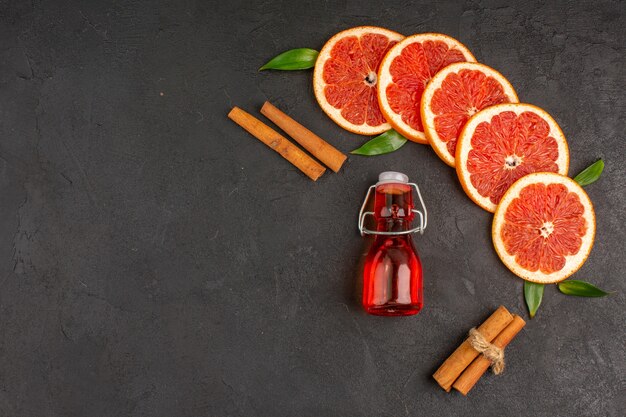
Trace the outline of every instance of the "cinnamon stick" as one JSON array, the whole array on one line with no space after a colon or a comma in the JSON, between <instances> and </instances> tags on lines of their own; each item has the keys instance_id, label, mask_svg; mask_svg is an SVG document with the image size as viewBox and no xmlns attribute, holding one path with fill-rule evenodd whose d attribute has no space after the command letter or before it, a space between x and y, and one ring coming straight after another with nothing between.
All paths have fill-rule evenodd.
<instances>
[{"instance_id":1,"label":"cinnamon stick","mask_svg":"<svg viewBox=\"0 0 626 417\"><path fill-rule=\"evenodd\" d=\"M233 107L233 109L229 112L228 117L251 134L281 155L299 169L311 179L315 181L325 172L325 168L288 140L277 132L253 116L237 107Z\"/></svg>"},{"instance_id":2,"label":"cinnamon stick","mask_svg":"<svg viewBox=\"0 0 626 417\"><path fill-rule=\"evenodd\" d=\"M468 366L454 383L453 388L465 395L470 391L484 373L486 372L490 365L490 361L482 355L480 355ZM513 320L491 343L496 346L503 349L510 343L526 324L524 320L519 315L513 315Z\"/></svg>"},{"instance_id":3,"label":"cinnamon stick","mask_svg":"<svg viewBox=\"0 0 626 417\"><path fill-rule=\"evenodd\" d=\"M315 157L335 172L338 172L345 161L347 157L337 149L302 125L273 105L267 100L261 108L261 113L278 126L292 138Z\"/></svg>"},{"instance_id":4,"label":"cinnamon stick","mask_svg":"<svg viewBox=\"0 0 626 417\"><path fill-rule=\"evenodd\" d=\"M467 338L444 362L432 376L442 388L449 392L454 382L465 369L479 354L471 345ZM477 329L489 343L514 319L505 307L501 306L484 322Z\"/></svg>"}]
</instances>

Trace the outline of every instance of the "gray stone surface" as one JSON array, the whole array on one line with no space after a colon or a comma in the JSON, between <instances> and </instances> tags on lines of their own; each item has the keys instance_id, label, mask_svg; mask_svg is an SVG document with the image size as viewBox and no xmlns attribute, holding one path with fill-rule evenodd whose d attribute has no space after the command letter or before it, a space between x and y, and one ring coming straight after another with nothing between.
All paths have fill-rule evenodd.
<instances>
[{"instance_id":1,"label":"gray stone surface","mask_svg":"<svg viewBox=\"0 0 626 417\"><path fill-rule=\"evenodd\" d=\"M0 416L7 416L479 416L625 416L625 188L625 3L611 1L475 2L153 1L119 1L2 1L0 13ZM366 139L338 129L319 109L311 92L311 72L259 73L256 69L274 54L297 46L319 48L336 31L363 23L382 26L407 34L430 31L444 32L462 40L481 61L496 68L511 80L522 100L546 108L561 125L570 142L572 175L600 157L607 161L603 179L587 188L597 212L597 240L589 260L576 276L616 293L605 299L568 298L549 286L538 314L510 347L507 370L501 377L485 376L467 398L443 392L429 376L469 330L501 303L526 317L521 282L502 266L491 246L490 215L469 202L452 172L427 147L410 144L394 154L373 158L351 157L340 174L327 173L315 184L226 118L233 104L255 113L267 98L347 153ZM425 267L425 309L418 316L397 319L366 316L358 302L358 274L368 244L356 232L357 211L366 189L383 169L401 170L421 184L432 219L428 231L416 241Z\"/></svg>"}]
</instances>

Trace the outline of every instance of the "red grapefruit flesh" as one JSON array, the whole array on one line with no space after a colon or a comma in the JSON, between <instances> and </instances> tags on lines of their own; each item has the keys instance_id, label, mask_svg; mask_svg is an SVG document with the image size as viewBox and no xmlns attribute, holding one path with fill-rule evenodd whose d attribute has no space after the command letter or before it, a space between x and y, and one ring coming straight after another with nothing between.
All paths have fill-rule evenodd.
<instances>
[{"instance_id":1,"label":"red grapefruit flesh","mask_svg":"<svg viewBox=\"0 0 626 417\"><path fill-rule=\"evenodd\" d=\"M569 154L566 140L556 121L545 111L533 105L519 103L496 105L482 110L469 119L458 138L456 156L456 170L463 189L474 202L486 210L493 212L505 192L517 179L534 172L553 172L566 175L569 167Z\"/></svg>"},{"instance_id":2,"label":"red grapefruit flesh","mask_svg":"<svg viewBox=\"0 0 626 417\"><path fill-rule=\"evenodd\" d=\"M501 103L518 103L517 95L511 84L497 71L483 64L468 62L451 64L437 73L428 84L423 94L420 107L424 131L431 145L439 157L448 165L455 166L455 156L457 139L462 128L471 116L484 108Z\"/></svg>"},{"instance_id":3,"label":"red grapefruit flesh","mask_svg":"<svg viewBox=\"0 0 626 417\"><path fill-rule=\"evenodd\" d=\"M313 80L315 96L321 108L333 121L346 130L363 135L376 135L391 129L380 110L377 98L378 72L379 64L387 50L403 38L400 34L383 28L363 26L342 31L331 38L321 50L316 62Z\"/></svg>"},{"instance_id":4,"label":"red grapefruit flesh","mask_svg":"<svg viewBox=\"0 0 626 417\"><path fill-rule=\"evenodd\" d=\"M428 143L422 125L422 121L420 113L420 101L425 88L430 79L441 69L452 63L467 61L475 61L474 57L466 47L456 40L446 35L433 33L426 33L411 36L404 39L389 50L381 63L378 75L379 83L378 98L383 115L396 130L408 139L423 144Z\"/></svg>"},{"instance_id":5,"label":"red grapefruit flesh","mask_svg":"<svg viewBox=\"0 0 626 417\"><path fill-rule=\"evenodd\" d=\"M578 270L586 260L592 248L595 235L595 216L592 204L584 190L573 179L554 173L535 173L524 176L514 183L506 193L500 202L494 216L492 235L494 246L500 258L513 273L526 280L539 283L555 283L563 280Z\"/></svg>"}]
</instances>

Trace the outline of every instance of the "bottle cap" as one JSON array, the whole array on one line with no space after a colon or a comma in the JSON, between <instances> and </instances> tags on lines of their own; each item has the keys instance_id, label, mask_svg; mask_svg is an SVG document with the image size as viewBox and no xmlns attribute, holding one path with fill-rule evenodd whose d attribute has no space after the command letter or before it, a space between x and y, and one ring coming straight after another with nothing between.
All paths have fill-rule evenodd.
<instances>
[{"instance_id":1,"label":"bottle cap","mask_svg":"<svg viewBox=\"0 0 626 417\"><path fill-rule=\"evenodd\" d=\"M386 171L379 174L378 183L396 182L401 183L408 183L409 177L403 173L392 171Z\"/></svg>"}]
</instances>

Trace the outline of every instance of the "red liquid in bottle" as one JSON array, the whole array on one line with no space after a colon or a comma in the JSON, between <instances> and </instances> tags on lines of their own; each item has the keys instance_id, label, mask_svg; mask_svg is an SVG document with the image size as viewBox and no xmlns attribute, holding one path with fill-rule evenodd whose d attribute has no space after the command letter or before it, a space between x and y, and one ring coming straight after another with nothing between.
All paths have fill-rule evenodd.
<instances>
[{"instance_id":1,"label":"red liquid in bottle","mask_svg":"<svg viewBox=\"0 0 626 417\"><path fill-rule=\"evenodd\" d=\"M422 280L422 267L410 234L403 235L376 235L374 242L367 256L364 271L363 305L367 312L371 314L387 316L401 316L417 314L421 310L423 303ZM413 203L411 186L405 183L397 182L389 182L376 185L374 216L377 223L377 231L390 232L397 232L411 229Z\"/></svg>"}]
</instances>

